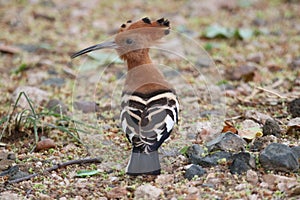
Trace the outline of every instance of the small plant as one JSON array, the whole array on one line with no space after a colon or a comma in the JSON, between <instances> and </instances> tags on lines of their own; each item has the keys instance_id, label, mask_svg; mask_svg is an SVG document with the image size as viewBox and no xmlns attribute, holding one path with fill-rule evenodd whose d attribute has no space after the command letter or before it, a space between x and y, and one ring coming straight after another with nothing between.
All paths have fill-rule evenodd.
<instances>
[{"instance_id":1,"label":"small plant","mask_svg":"<svg viewBox=\"0 0 300 200\"><path fill-rule=\"evenodd\" d=\"M41 111L37 111L34 107L32 102L25 92L21 92L18 97L16 101L10 114L3 117L0 121L0 125L4 124L4 127L0 135L0 141L5 133L18 132L24 132L24 130L33 130L35 142L35 144L31 151L33 151L36 145L39 140L39 133L38 135L39 130L47 130L56 129L68 134L69 135L81 144L83 144L78 135L77 136L77 131L86 132L86 131L79 129L71 125L75 123L86 126L89 128L95 128L84 124L83 122L72 119L71 117L56 113L54 110L55 108L50 109L50 110L42 108ZM19 112L16 112L19 101L22 96L24 96L29 106L29 109L25 109ZM44 120L46 118L55 119L54 123Z\"/></svg>"}]
</instances>

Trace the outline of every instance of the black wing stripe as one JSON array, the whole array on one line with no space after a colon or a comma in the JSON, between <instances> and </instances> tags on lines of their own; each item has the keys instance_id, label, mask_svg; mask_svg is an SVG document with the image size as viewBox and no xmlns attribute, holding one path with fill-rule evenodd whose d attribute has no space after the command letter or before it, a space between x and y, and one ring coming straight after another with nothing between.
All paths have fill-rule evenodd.
<instances>
[{"instance_id":1,"label":"black wing stripe","mask_svg":"<svg viewBox=\"0 0 300 200\"><path fill-rule=\"evenodd\" d=\"M122 109L121 118L122 126L126 133L127 137L132 143L136 147L140 149L145 152L154 150L154 149L159 147L165 139L167 139L175 123L178 122L178 102L175 94L169 91L164 92L166 93L161 92L154 96L150 96L146 95L148 98L142 98L144 97L137 94L132 95L124 93L122 97Z\"/></svg>"}]
</instances>

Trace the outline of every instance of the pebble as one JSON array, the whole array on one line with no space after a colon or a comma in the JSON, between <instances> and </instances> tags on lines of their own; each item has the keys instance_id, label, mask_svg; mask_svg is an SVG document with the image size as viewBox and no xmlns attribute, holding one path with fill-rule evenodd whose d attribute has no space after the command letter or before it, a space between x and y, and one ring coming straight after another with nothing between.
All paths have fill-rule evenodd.
<instances>
[{"instance_id":1,"label":"pebble","mask_svg":"<svg viewBox=\"0 0 300 200\"><path fill-rule=\"evenodd\" d=\"M295 171L299 169L299 163L298 158L294 153L291 148L286 145L277 143L272 143L260 153L259 158L259 160L263 168L267 170L283 171L287 172L291 172Z\"/></svg>"},{"instance_id":2,"label":"pebble","mask_svg":"<svg viewBox=\"0 0 300 200\"><path fill-rule=\"evenodd\" d=\"M14 90L12 97L12 101L15 103L19 96L21 92L25 92L25 93L30 100L34 103L32 103L33 107L36 103L36 105L41 105L48 100L49 93L36 87L26 86L20 86ZM29 103L28 102L24 95L22 95L18 102L18 106L21 106L19 107L30 109Z\"/></svg>"},{"instance_id":3,"label":"pebble","mask_svg":"<svg viewBox=\"0 0 300 200\"><path fill-rule=\"evenodd\" d=\"M222 134L213 140L207 143L206 145L210 152L211 151L215 151L220 150L224 151L237 152L244 151L247 143L246 141L237 135L233 133L229 132L224 133L226 134Z\"/></svg>"},{"instance_id":4,"label":"pebble","mask_svg":"<svg viewBox=\"0 0 300 200\"><path fill-rule=\"evenodd\" d=\"M99 111L99 105L98 107L97 103L89 101L75 101L73 106L76 110L80 110L84 113L91 113Z\"/></svg>"},{"instance_id":5,"label":"pebble","mask_svg":"<svg viewBox=\"0 0 300 200\"><path fill-rule=\"evenodd\" d=\"M169 184L174 182L174 175L172 174L164 174L157 176L157 178L155 179L155 183L157 183L159 185L164 185Z\"/></svg>"},{"instance_id":6,"label":"pebble","mask_svg":"<svg viewBox=\"0 0 300 200\"><path fill-rule=\"evenodd\" d=\"M224 159L228 160L231 159L232 155L232 153L223 151L218 151L216 152L211 154L204 157L196 156L197 155L189 157L189 161L190 163L200 165L204 167L209 167L217 165L220 160Z\"/></svg>"},{"instance_id":7,"label":"pebble","mask_svg":"<svg viewBox=\"0 0 300 200\"><path fill-rule=\"evenodd\" d=\"M144 184L146 185L142 185L137 188L134 194L134 199L160 199L161 194L163 194L163 190L154 186L153 186L150 184Z\"/></svg>"},{"instance_id":8,"label":"pebble","mask_svg":"<svg viewBox=\"0 0 300 200\"><path fill-rule=\"evenodd\" d=\"M28 84L32 86L40 84L42 81L48 77L48 73L44 71L34 71L34 72L30 70L30 71L26 71L27 79Z\"/></svg>"},{"instance_id":9,"label":"pebble","mask_svg":"<svg viewBox=\"0 0 300 200\"><path fill-rule=\"evenodd\" d=\"M273 135L277 137L280 137L281 135L281 131L280 127L276 121L272 119L267 119L263 127L263 135Z\"/></svg>"},{"instance_id":10,"label":"pebble","mask_svg":"<svg viewBox=\"0 0 300 200\"><path fill-rule=\"evenodd\" d=\"M51 200L52 199L49 195L41 193L39 195L39 199L42 200Z\"/></svg>"},{"instance_id":11,"label":"pebble","mask_svg":"<svg viewBox=\"0 0 300 200\"><path fill-rule=\"evenodd\" d=\"M233 160L230 166L229 166L231 174L241 174L248 171L249 170L253 167L255 167L255 162L254 158L249 154L251 153L243 152L239 152L241 153L235 154L233 156Z\"/></svg>"},{"instance_id":12,"label":"pebble","mask_svg":"<svg viewBox=\"0 0 300 200\"><path fill-rule=\"evenodd\" d=\"M258 176L256 172L252 170L248 170L246 173L246 180L250 183L254 185L255 185L257 184L259 179L258 180Z\"/></svg>"},{"instance_id":13,"label":"pebble","mask_svg":"<svg viewBox=\"0 0 300 200\"><path fill-rule=\"evenodd\" d=\"M107 193L107 197L110 199L119 199L126 198L128 191L127 192L126 188L122 187L116 187L112 189L108 192Z\"/></svg>"},{"instance_id":14,"label":"pebble","mask_svg":"<svg viewBox=\"0 0 300 200\"><path fill-rule=\"evenodd\" d=\"M193 164L192 164L188 166L185 173L184 177L189 180L192 180L194 176L198 175L197 176L199 177L205 174L206 173L206 169L205 171L201 166Z\"/></svg>"},{"instance_id":15,"label":"pebble","mask_svg":"<svg viewBox=\"0 0 300 200\"><path fill-rule=\"evenodd\" d=\"M262 52L257 52L259 53L253 53L248 55L247 57L247 61L253 62L258 64L263 60L264 56Z\"/></svg>"},{"instance_id":16,"label":"pebble","mask_svg":"<svg viewBox=\"0 0 300 200\"><path fill-rule=\"evenodd\" d=\"M239 185L235 186L235 190L240 191L245 189L249 186L245 183L241 183L243 184L237 184Z\"/></svg>"},{"instance_id":17,"label":"pebble","mask_svg":"<svg viewBox=\"0 0 300 200\"><path fill-rule=\"evenodd\" d=\"M251 143L250 148L250 150L254 152L258 152L262 150L272 143L276 143L278 139L276 139L278 138L272 135L268 135L268 136L259 137L255 139L253 143Z\"/></svg>"},{"instance_id":18,"label":"pebble","mask_svg":"<svg viewBox=\"0 0 300 200\"><path fill-rule=\"evenodd\" d=\"M226 73L226 77L230 80L234 81L239 80L244 80L245 82L252 81L255 75L255 71L258 69L255 66L251 65L243 65L239 66L227 71Z\"/></svg>"},{"instance_id":19,"label":"pebble","mask_svg":"<svg viewBox=\"0 0 300 200\"><path fill-rule=\"evenodd\" d=\"M298 58L297 58L293 60L292 61L288 66L293 70L299 69L300 67L300 57Z\"/></svg>"},{"instance_id":20,"label":"pebble","mask_svg":"<svg viewBox=\"0 0 300 200\"><path fill-rule=\"evenodd\" d=\"M202 157L205 152L205 151L201 146L197 144L194 144L188 148L186 153L188 157L195 156L195 155L201 157Z\"/></svg>"},{"instance_id":21,"label":"pebble","mask_svg":"<svg viewBox=\"0 0 300 200\"><path fill-rule=\"evenodd\" d=\"M200 145L196 144L195 144L191 146L187 149L187 150L186 154L190 163L192 163L197 164L199 159L201 159L205 151L204 150Z\"/></svg>"},{"instance_id":22,"label":"pebble","mask_svg":"<svg viewBox=\"0 0 300 200\"><path fill-rule=\"evenodd\" d=\"M55 78L50 78L44 81L43 84L46 85L60 87L64 85L65 84L65 80L64 78L54 77Z\"/></svg>"},{"instance_id":23,"label":"pebble","mask_svg":"<svg viewBox=\"0 0 300 200\"><path fill-rule=\"evenodd\" d=\"M260 122L261 124L265 124L265 121L268 119L273 119L270 116L259 112L255 110L247 110L245 113L245 118L254 120Z\"/></svg>"},{"instance_id":24,"label":"pebble","mask_svg":"<svg viewBox=\"0 0 300 200\"><path fill-rule=\"evenodd\" d=\"M298 158L299 161L300 157L300 146L293 146L295 147L291 147L291 148L294 153Z\"/></svg>"},{"instance_id":25,"label":"pebble","mask_svg":"<svg viewBox=\"0 0 300 200\"><path fill-rule=\"evenodd\" d=\"M61 101L57 99L53 99L49 100L46 106L47 109L51 110L56 113L61 114L59 113L66 114L68 109L66 105Z\"/></svg>"},{"instance_id":26,"label":"pebble","mask_svg":"<svg viewBox=\"0 0 300 200\"><path fill-rule=\"evenodd\" d=\"M36 146L35 151L48 150L46 149L54 148L56 147L56 143L54 142L55 141L49 138L45 138L47 139L44 139L38 142Z\"/></svg>"},{"instance_id":27,"label":"pebble","mask_svg":"<svg viewBox=\"0 0 300 200\"><path fill-rule=\"evenodd\" d=\"M295 99L288 103L288 111L292 116L293 118L300 117L300 98L296 98L298 99Z\"/></svg>"},{"instance_id":28,"label":"pebble","mask_svg":"<svg viewBox=\"0 0 300 200\"><path fill-rule=\"evenodd\" d=\"M0 196L1 200L18 200L22 198L18 196L19 195L10 191L5 191L1 193L0 192Z\"/></svg>"}]
</instances>

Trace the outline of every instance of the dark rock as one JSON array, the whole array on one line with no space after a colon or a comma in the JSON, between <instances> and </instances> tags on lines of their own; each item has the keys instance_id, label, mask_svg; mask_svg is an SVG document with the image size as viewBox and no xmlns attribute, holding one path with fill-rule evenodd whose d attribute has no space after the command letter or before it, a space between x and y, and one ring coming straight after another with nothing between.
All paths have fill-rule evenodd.
<instances>
[{"instance_id":1,"label":"dark rock","mask_svg":"<svg viewBox=\"0 0 300 200\"><path fill-rule=\"evenodd\" d=\"M191 160L191 163L200 165L204 167L209 167L217 165L221 159L225 159L227 160L231 159L232 155L232 153L223 151L219 151L212 154L208 155L204 157L194 156L193 159L189 159L190 162Z\"/></svg>"},{"instance_id":2,"label":"dark rock","mask_svg":"<svg viewBox=\"0 0 300 200\"><path fill-rule=\"evenodd\" d=\"M288 68L291 68L293 70L299 69L300 67L300 57L298 58L297 58L293 60L292 61L288 66L290 67Z\"/></svg>"},{"instance_id":3,"label":"dark rock","mask_svg":"<svg viewBox=\"0 0 300 200\"><path fill-rule=\"evenodd\" d=\"M245 146L247 143L246 141L237 135L230 132L226 132L228 133L222 134L213 140L207 143L206 145L209 150L209 151L213 151L220 150L225 151L238 152L243 151L245 150Z\"/></svg>"},{"instance_id":4,"label":"dark rock","mask_svg":"<svg viewBox=\"0 0 300 200\"><path fill-rule=\"evenodd\" d=\"M259 157L260 162L263 168L267 170L283 171L288 172L295 171L299 169L299 163L298 158L294 153L291 148L286 145L277 143L271 143L267 148L262 151Z\"/></svg>"},{"instance_id":5,"label":"dark rock","mask_svg":"<svg viewBox=\"0 0 300 200\"><path fill-rule=\"evenodd\" d=\"M193 177L197 175L198 176L200 177L201 176L205 174L206 173L206 169L205 171L201 166L192 164L192 165L187 168L185 173L184 177L189 180L193 179Z\"/></svg>"},{"instance_id":6,"label":"dark rock","mask_svg":"<svg viewBox=\"0 0 300 200\"><path fill-rule=\"evenodd\" d=\"M16 155L13 153L8 153L7 158L9 160L16 160Z\"/></svg>"},{"instance_id":7,"label":"dark rock","mask_svg":"<svg viewBox=\"0 0 300 200\"><path fill-rule=\"evenodd\" d=\"M288 112L291 113L291 114L293 118L300 117L300 98L296 98L298 99L294 99L293 101L289 102L288 107Z\"/></svg>"},{"instance_id":8,"label":"dark rock","mask_svg":"<svg viewBox=\"0 0 300 200\"><path fill-rule=\"evenodd\" d=\"M51 110L56 113L61 114L59 113L66 114L68 109L66 105L61 101L56 99L51 99L46 106L47 109Z\"/></svg>"},{"instance_id":9,"label":"dark rock","mask_svg":"<svg viewBox=\"0 0 300 200\"><path fill-rule=\"evenodd\" d=\"M237 154L234 154L233 156L233 160L230 166L229 167L231 173L233 174L238 173L236 174L241 174L248 171L249 170L255 167L255 160L250 154L250 153L245 152L241 152Z\"/></svg>"},{"instance_id":10,"label":"dark rock","mask_svg":"<svg viewBox=\"0 0 300 200\"><path fill-rule=\"evenodd\" d=\"M254 152L259 152L264 149L269 145L272 143L276 143L278 138L272 135L269 135L265 136L256 138L252 144L250 144L250 150Z\"/></svg>"},{"instance_id":11,"label":"dark rock","mask_svg":"<svg viewBox=\"0 0 300 200\"><path fill-rule=\"evenodd\" d=\"M280 137L281 133L281 131L280 127L276 121L272 119L267 119L263 127L263 135L273 135L277 137Z\"/></svg>"},{"instance_id":12,"label":"dark rock","mask_svg":"<svg viewBox=\"0 0 300 200\"><path fill-rule=\"evenodd\" d=\"M100 108L99 107L97 103L89 101L75 101L73 106L74 106L75 109L80 110L84 113L87 113L98 112Z\"/></svg>"},{"instance_id":13,"label":"dark rock","mask_svg":"<svg viewBox=\"0 0 300 200\"><path fill-rule=\"evenodd\" d=\"M61 87L62 86L65 84L65 80L64 78L60 78L56 77L54 78L50 78L44 81L43 84L46 85Z\"/></svg>"},{"instance_id":14,"label":"dark rock","mask_svg":"<svg viewBox=\"0 0 300 200\"><path fill-rule=\"evenodd\" d=\"M298 160L300 160L300 146L295 146L291 148L294 153L298 158ZM299 161L299 162L300 162L300 161Z\"/></svg>"},{"instance_id":15,"label":"dark rock","mask_svg":"<svg viewBox=\"0 0 300 200\"><path fill-rule=\"evenodd\" d=\"M196 160L202 157L204 156L202 155L206 152L205 151L201 146L197 144L194 144L188 148L186 154L189 159L190 163L195 163L194 159L195 160Z\"/></svg>"}]
</instances>

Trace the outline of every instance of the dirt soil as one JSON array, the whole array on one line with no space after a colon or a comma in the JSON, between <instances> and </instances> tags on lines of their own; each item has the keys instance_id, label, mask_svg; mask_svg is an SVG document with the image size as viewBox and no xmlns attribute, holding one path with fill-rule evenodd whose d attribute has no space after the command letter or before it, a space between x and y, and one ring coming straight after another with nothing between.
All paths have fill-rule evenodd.
<instances>
[{"instance_id":1,"label":"dirt soil","mask_svg":"<svg viewBox=\"0 0 300 200\"><path fill-rule=\"evenodd\" d=\"M189 164L186 157L181 154L185 148L195 143L202 145L215 137L214 133L223 129L225 119L235 126L237 130L242 130L241 125L247 118L257 122L261 129L266 118L271 117L277 121L281 129L281 134L275 141L292 146L299 146L299 120L291 129L290 120L295 117L288 108L289 102L300 97L300 3L296 0L245 1L241 0L185 1L118 1L96 0L79 1L37 0L9 1L0 0L0 103L0 154L11 153L16 159L12 162L0 157L1 171L11 166L18 165L21 171L27 174L40 173L29 180L9 184L9 175L0 176L0 199L131 199L135 198L154 199L296 199L300 198L299 188L292 193L285 184L292 180L300 183L300 172L277 172L265 170L258 164L252 172L240 175L230 173L226 162L211 168L205 168L206 172L203 176L188 180L184 178L185 170ZM100 51L71 60L70 55L83 48L111 39L121 25L128 20L138 20L147 16L153 20L163 17L170 19L172 30L170 36L165 37L158 48L150 49L153 61L158 64L168 80L177 90L181 106L180 121L169 139L160 149L162 175L132 177L125 174L125 168L129 158L131 148L119 124L120 107L119 103L127 65L111 50ZM56 164L88 157L101 157L102 163L74 164L48 172L44 170ZM28 86L26 94L32 101L30 106L24 95L16 105L17 91L25 91L24 86ZM36 151L35 144L46 138L49 143ZM94 174L78 177L79 170L98 171ZM154 186L152 194L140 187L145 184ZM51 110L50 99L62 106ZM209 122L213 124L213 130L203 130ZM250 134L249 145L258 137ZM269 176L277 180L272 182L265 180ZM251 114L257 112L265 117ZM215 28L217 23L222 30Z\"/></svg>"}]
</instances>

